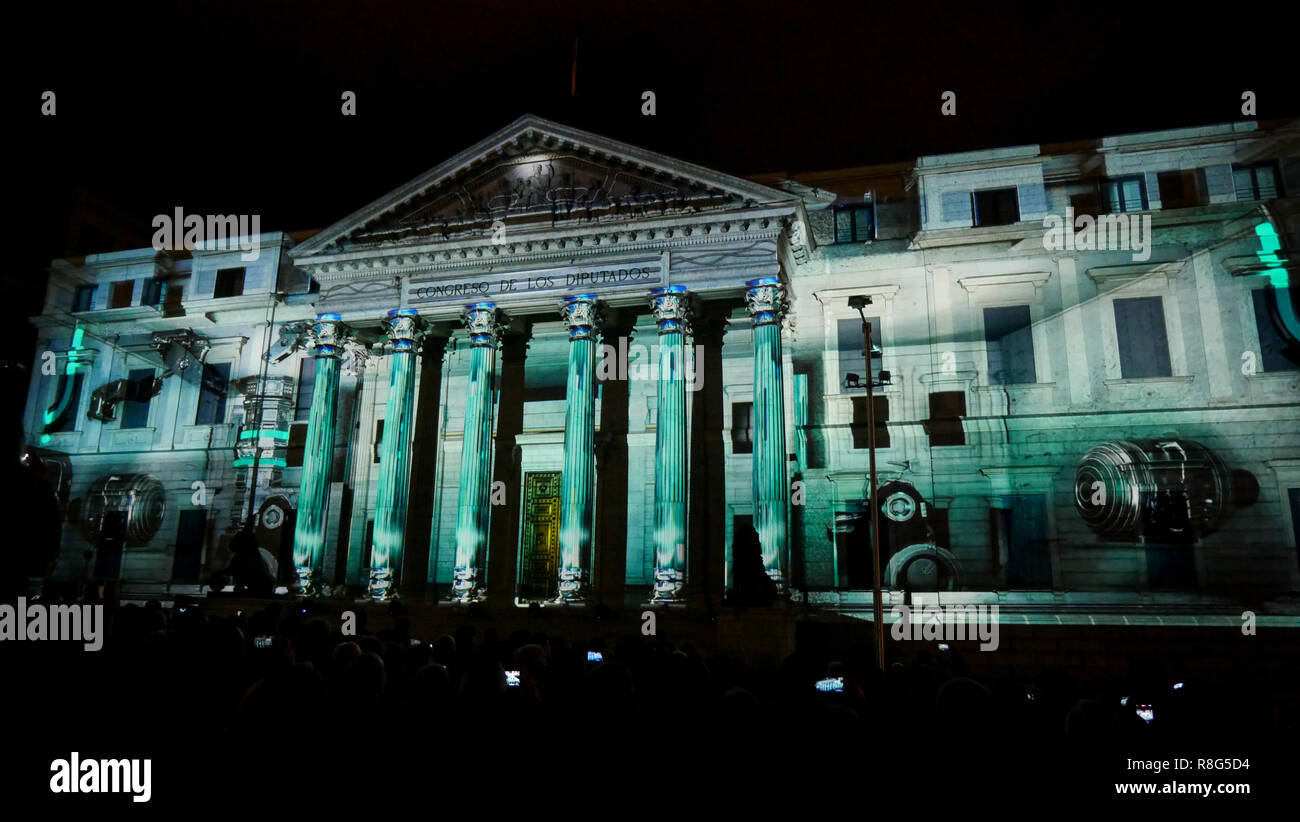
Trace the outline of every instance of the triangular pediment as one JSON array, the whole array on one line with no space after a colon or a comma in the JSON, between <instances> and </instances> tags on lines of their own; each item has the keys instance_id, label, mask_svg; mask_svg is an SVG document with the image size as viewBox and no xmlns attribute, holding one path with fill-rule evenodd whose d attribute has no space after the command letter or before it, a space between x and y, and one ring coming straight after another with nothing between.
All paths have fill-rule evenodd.
<instances>
[{"instance_id":1,"label":"triangular pediment","mask_svg":"<svg viewBox=\"0 0 1300 822\"><path fill-rule=\"evenodd\" d=\"M304 258L366 248L397 247L492 235L494 223L512 233L699 213L717 212L798 200L789 193L535 117L529 114L395 191L320 232L293 250L293 257Z\"/></svg>"}]
</instances>

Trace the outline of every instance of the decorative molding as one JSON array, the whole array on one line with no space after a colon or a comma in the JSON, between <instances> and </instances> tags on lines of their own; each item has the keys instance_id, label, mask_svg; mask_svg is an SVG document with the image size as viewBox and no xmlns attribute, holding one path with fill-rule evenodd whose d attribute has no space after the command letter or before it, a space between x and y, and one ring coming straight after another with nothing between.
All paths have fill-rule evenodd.
<instances>
[{"instance_id":1,"label":"decorative molding","mask_svg":"<svg viewBox=\"0 0 1300 822\"><path fill-rule=\"evenodd\" d=\"M461 270L477 273L496 273L524 267L553 265L556 260L574 264L579 259L617 253L624 254L673 251L675 259L683 248L705 247L739 239L754 244L777 239L782 231L779 223L771 218L744 221L724 220L681 227L651 227L612 232L603 231L514 241L501 245L484 245L481 238L467 244L449 245L439 249L375 248L372 256L299 264L299 268L323 284L367 282L365 278L350 275L380 272L392 276ZM726 251L727 256L736 256L736 251Z\"/></svg>"},{"instance_id":2,"label":"decorative molding","mask_svg":"<svg viewBox=\"0 0 1300 822\"><path fill-rule=\"evenodd\" d=\"M843 303L848 297L856 295L863 295L872 297L881 296L888 300L896 296L902 288L896 284L880 284L876 285L865 285L843 288L821 289L812 292L813 296L822 304L833 303Z\"/></svg>"},{"instance_id":3,"label":"decorative molding","mask_svg":"<svg viewBox=\"0 0 1300 822\"><path fill-rule=\"evenodd\" d=\"M1183 261L1174 261L1161 263L1137 263L1109 266L1097 266L1091 267L1086 270L1087 275L1102 288L1130 280L1137 279L1150 274L1160 274L1171 280L1177 277L1182 268Z\"/></svg>"},{"instance_id":4,"label":"decorative molding","mask_svg":"<svg viewBox=\"0 0 1300 822\"><path fill-rule=\"evenodd\" d=\"M985 275L975 275L957 278L958 284L969 294L974 294L976 289L999 286L1031 284L1035 289L1041 288L1051 277L1051 273L1044 271Z\"/></svg>"}]
</instances>

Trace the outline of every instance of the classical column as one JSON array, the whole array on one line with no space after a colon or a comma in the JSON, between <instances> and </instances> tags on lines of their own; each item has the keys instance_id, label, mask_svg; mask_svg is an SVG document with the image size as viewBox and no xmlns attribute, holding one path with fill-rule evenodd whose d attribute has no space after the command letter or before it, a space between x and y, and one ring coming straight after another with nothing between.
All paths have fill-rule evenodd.
<instances>
[{"instance_id":1,"label":"classical column","mask_svg":"<svg viewBox=\"0 0 1300 822\"><path fill-rule=\"evenodd\" d=\"M593 517L593 500L595 465L595 340L598 305L595 295L570 295L563 300L560 312L569 330L569 348L561 503L559 583L559 602L575 603L585 600L590 579L594 530Z\"/></svg>"},{"instance_id":2,"label":"classical column","mask_svg":"<svg viewBox=\"0 0 1300 822\"><path fill-rule=\"evenodd\" d=\"M384 329L392 343L390 382L382 443L373 535L369 591L372 599L380 603L394 598L401 575L409 490L411 438L414 415L416 352L423 334L424 323L415 309L393 309L384 319Z\"/></svg>"},{"instance_id":3,"label":"classical column","mask_svg":"<svg viewBox=\"0 0 1300 822\"><path fill-rule=\"evenodd\" d=\"M298 592L304 595L317 594L322 583L325 534L335 435L341 348L351 334L351 329L341 322L340 314L320 314L305 335L305 342L314 349L312 353L316 360L315 383L304 449L294 544L294 561L297 572Z\"/></svg>"},{"instance_id":4,"label":"classical column","mask_svg":"<svg viewBox=\"0 0 1300 822\"><path fill-rule=\"evenodd\" d=\"M746 300L748 309L753 319L754 346L753 459L754 526L759 537L765 571L776 585L779 593L785 593L787 582L786 558L788 535L787 515L789 492L785 430L780 322L785 311L785 289L776 276L747 281Z\"/></svg>"},{"instance_id":5,"label":"classical column","mask_svg":"<svg viewBox=\"0 0 1300 822\"><path fill-rule=\"evenodd\" d=\"M658 361L655 457L655 521L654 526L655 580L651 596L654 603L681 602L686 576L686 516L687 512L685 370L684 336L688 329L687 320L689 294L685 286L668 286L650 291L650 302L658 328Z\"/></svg>"},{"instance_id":6,"label":"classical column","mask_svg":"<svg viewBox=\"0 0 1300 822\"><path fill-rule=\"evenodd\" d=\"M479 579L485 560L490 514L490 488L492 412L492 386L497 342L500 334L499 313L494 303L484 302L467 305L462 313L462 319L471 334L470 370L462 451L456 536L456 558L452 591L453 600L467 602L482 598L486 590Z\"/></svg>"}]
</instances>

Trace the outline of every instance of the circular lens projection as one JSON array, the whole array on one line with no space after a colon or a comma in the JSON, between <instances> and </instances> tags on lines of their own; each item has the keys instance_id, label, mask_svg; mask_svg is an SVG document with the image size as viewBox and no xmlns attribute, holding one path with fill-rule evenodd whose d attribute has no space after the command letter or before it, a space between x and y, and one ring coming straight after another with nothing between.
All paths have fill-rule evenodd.
<instances>
[{"instance_id":1,"label":"circular lens projection","mask_svg":"<svg viewBox=\"0 0 1300 822\"><path fill-rule=\"evenodd\" d=\"M1077 467L1074 486L1076 510L1094 532L1112 539L1136 539L1140 536L1163 540L1188 541L1215 531L1221 519L1228 514L1232 497L1232 477L1220 459L1206 447L1193 441L1176 439L1103 442L1089 450Z\"/></svg>"},{"instance_id":2,"label":"circular lens projection","mask_svg":"<svg viewBox=\"0 0 1300 822\"><path fill-rule=\"evenodd\" d=\"M147 474L115 474L98 478L89 487L81 507L83 533L91 543L97 542L103 528L109 523L114 527L124 527L125 545L135 547L144 546L160 530L166 511L165 490L159 481Z\"/></svg>"}]
</instances>

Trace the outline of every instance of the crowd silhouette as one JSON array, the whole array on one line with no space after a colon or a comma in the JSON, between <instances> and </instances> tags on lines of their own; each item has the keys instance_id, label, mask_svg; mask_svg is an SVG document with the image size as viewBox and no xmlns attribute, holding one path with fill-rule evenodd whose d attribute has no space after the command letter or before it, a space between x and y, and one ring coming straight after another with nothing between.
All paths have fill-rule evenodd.
<instances>
[{"instance_id":1,"label":"crowd silhouette","mask_svg":"<svg viewBox=\"0 0 1300 822\"><path fill-rule=\"evenodd\" d=\"M542 617L536 629L500 635L488 618L469 619L450 636L413 636L411 620L399 614L371 627L360 609L354 636L290 601L231 616L209 615L197 603L169 609L154 602L110 608L104 651L88 655L56 643L6 643L5 654L25 675L20 686L7 679L9 705L40 703L44 710L15 718L56 752L116 740L144 751L171 750L182 737L190 750L212 755L237 780L275 773L286 779L285 762L306 752L348 751L361 762L393 753L393 768L462 755L498 765L560 749L675 751L674 757L755 757L784 773L819 762L898 780L914 769L910 762L935 760L949 783L955 777L1001 779L1060 771L1076 777L1091 765L1116 775L1118 761L1162 746L1205 755L1204 742L1295 725L1254 682L1171 683L1168 670L1137 663L1129 677L1085 679L1052 668L985 681L969 675L962 655L911 642L890 647L886 672L877 669L872 645L800 647L778 665L753 665L741 657L636 634L578 639L546 632ZM1153 705L1150 722L1135 709Z\"/></svg>"}]
</instances>

